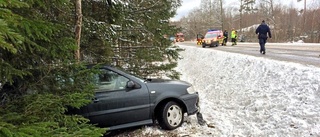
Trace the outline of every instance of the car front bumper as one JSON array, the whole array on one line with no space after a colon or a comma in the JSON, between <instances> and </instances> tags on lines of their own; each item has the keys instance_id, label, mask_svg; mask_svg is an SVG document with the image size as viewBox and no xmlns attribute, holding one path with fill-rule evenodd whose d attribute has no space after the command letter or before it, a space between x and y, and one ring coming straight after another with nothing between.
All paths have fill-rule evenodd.
<instances>
[{"instance_id":1,"label":"car front bumper","mask_svg":"<svg viewBox=\"0 0 320 137\"><path fill-rule=\"evenodd\" d=\"M186 111L188 115L192 115L198 112L199 110L199 98L198 91L197 93L185 95L181 96L181 100L183 101L186 106Z\"/></svg>"},{"instance_id":2,"label":"car front bumper","mask_svg":"<svg viewBox=\"0 0 320 137\"><path fill-rule=\"evenodd\" d=\"M202 43L204 46L214 46L219 44L219 41L212 41L210 42L206 41Z\"/></svg>"}]
</instances>

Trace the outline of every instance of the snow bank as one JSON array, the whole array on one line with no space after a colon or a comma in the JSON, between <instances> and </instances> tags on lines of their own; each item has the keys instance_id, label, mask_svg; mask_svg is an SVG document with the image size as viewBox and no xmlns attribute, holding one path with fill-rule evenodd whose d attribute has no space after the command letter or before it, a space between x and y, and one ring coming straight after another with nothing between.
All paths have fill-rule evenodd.
<instances>
[{"instance_id":1,"label":"snow bank","mask_svg":"<svg viewBox=\"0 0 320 137\"><path fill-rule=\"evenodd\" d=\"M239 54L220 51L189 46L179 46L186 49L180 53L183 59L179 60L177 70L183 74L181 79L192 83L200 95L200 105L203 118L207 121L207 125L201 127L198 123L195 115L189 116L182 126L172 131L164 131L156 127L147 126L142 131L143 136L154 136L199 137L298 137L320 137L320 68L293 63L266 59L262 57L256 57Z\"/></svg>"},{"instance_id":2,"label":"snow bank","mask_svg":"<svg viewBox=\"0 0 320 137\"><path fill-rule=\"evenodd\" d=\"M179 61L177 70L183 74L181 78L193 84L195 89L199 91L200 95L200 106L204 118L210 126L198 126L195 116L192 116L189 121L176 131L181 135L188 134L191 136L250 136L258 137L263 136L297 136L301 137L308 136L320 136L320 68L304 66L300 64L272 60L263 58L207 49L198 48L189 46L180 46L186 50L181 53L183 59Z\"/></svg>"}]
</instances>

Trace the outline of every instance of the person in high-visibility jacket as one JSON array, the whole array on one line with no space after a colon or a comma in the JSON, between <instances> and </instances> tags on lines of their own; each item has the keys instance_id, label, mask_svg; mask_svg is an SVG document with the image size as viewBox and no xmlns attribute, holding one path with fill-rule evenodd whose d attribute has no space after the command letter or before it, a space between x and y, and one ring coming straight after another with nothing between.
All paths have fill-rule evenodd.
<instances>
[{"instance_id":1,"label":"person in high-visibility jacket","mask_svg":"<svg viewBox=\"0 0 320 137\"><path fill-rule=\"evenodd\" d=\"M234 27L231 32L231 36L232 46L236 45L236 30L235 32Z\"/></svg>"},{"instance_id":2,"label":"person in high-visibility jacket","mask_svg":"<svg viewBox=\"0 0 320 137\"><path fill-rule=\"evenodd\" d=\"M238 37L237 39L238 35L238 33L239 32L235 31L235 37L234 44L237 45L237 41Z\"/></svg>"}]
</instances>

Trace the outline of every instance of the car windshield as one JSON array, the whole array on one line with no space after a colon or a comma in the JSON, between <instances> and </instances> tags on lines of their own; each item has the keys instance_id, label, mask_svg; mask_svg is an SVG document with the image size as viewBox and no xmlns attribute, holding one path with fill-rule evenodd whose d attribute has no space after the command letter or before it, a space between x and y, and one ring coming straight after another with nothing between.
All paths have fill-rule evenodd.
<instances>
[{"instance_id":1,"label":"car windshield","mask_svg":"<svg viewBox=\"0 0 320 137\"><path fill-rule=\"evenodd\" d=\"M205 38L215 38L219 35L216 33L207 33L205 36Z\"/></svg>"}]
</instances>

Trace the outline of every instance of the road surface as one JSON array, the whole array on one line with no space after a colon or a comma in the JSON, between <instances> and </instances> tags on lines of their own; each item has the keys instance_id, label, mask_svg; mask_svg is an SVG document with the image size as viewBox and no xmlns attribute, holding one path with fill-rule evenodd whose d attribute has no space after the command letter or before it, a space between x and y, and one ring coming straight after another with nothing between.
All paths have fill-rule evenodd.
<instances>
[{"instance_id":1,"label":"road surface","mask_svg":"<svg viewBox=\"0 0 320 137\"><path fill-rule=\"evenodd\" d=\"M240 42L235 46L231 46L231 43L227 43L227 46L209 47L205 47L209 50L219 50L223 51L243 54L255 56L259 57L263 57L276 60L293 62L302 64L307 65L311 65L316 67L320 67L320 43L267 43L266 46L266 55L260 54L260 47L258 43L240 43ZM198 48L202 48L202 46L201 45L197 45L196 42L187 41L185 42L179 42L175 44L179 44L189 46L197 46Z\"/></svg>"}]
</instances>

